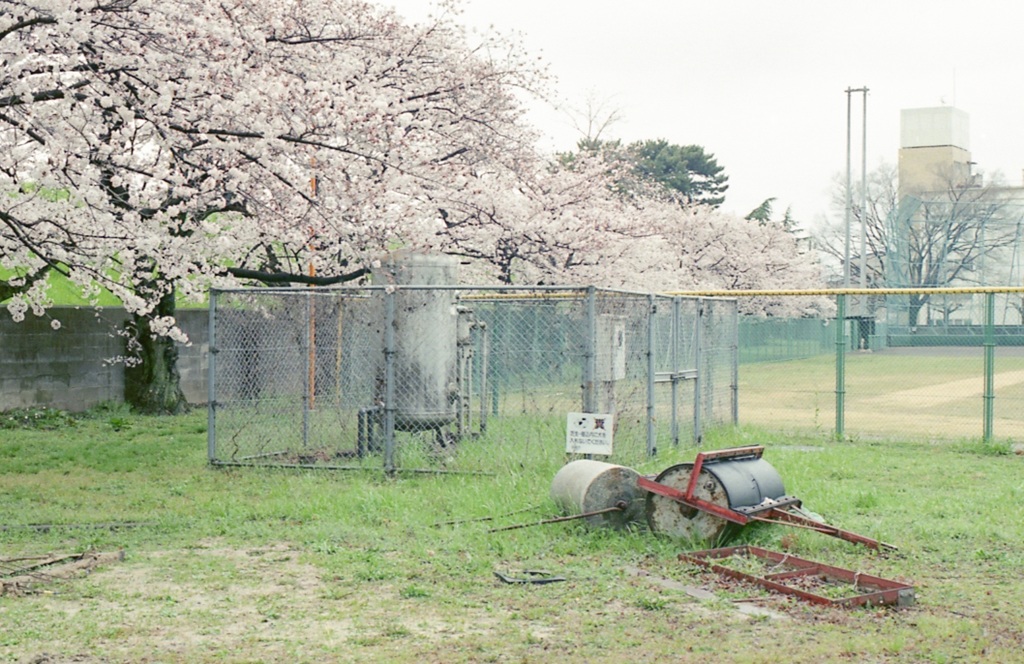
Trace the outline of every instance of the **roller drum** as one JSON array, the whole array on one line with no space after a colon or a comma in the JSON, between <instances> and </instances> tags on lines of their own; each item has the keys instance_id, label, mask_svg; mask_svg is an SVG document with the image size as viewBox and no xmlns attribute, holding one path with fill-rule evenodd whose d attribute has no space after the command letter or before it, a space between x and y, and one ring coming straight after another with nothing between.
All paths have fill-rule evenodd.
<instances>
[{"instance_id":1,"label":"roller drum","mask_svg":"<svg viewBox=\"0 0 1024 664\"><path fill-rule=\"evenodd\" d=\"M584 518L589 526L621 528L644 521L644 498L641 491L637 486L638 473L634 470L623 466L585 459L569 462L559 470L552 483L550 494L553 500L565 514L584 514L616 507L620 505L624 506L622 510L593 515Z\"/></svg>"},{"instance_id":2,"label":"roller drum","mask_svg":"<svg viewBox=\"0 0 1024 664\"><path fill-rule=\"evenodd\" d=\"M696 543L717 545L721 541L729 522L708 512L699 510L667 497L648 492L645 507L647 522L652 531L659 534ZM693 496L725 509L729 506L728 497L723 486L715 476L709 473L705 465L699 475ZM683 492L687 489L694 464L682 463L668 468L658 475L654 481Z\"/></svg>"},{"instance_id":3,"label":"roller drum","mask_svg":"<svg viewBox=\"0 0 1024 664\"><path fill-rule=\"evenodd\" d=\"M694 497L725 509L756 506L766 498L776 499L785 496L781 475L763 458L745 458L703 464L694 489ZM645 510L648 524L652 531L675 538L719 545L728 534L729 522L709 512L703 511L661 495L649 493L646 498ZM683 492L688 488L694 464L684 463L670 467L659 474L655 481Z\"/></svg>"}]
</instances>

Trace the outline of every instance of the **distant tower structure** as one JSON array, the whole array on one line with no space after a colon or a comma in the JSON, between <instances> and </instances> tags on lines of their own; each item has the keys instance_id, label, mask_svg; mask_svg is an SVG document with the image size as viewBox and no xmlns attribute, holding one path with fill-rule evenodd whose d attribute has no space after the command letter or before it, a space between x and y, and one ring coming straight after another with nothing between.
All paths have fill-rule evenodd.
<instances>
[{"instance_id":1,"label":"distant tower structure","mask_svg":"<svg viewBox=\"0 0 1024 664\"><path fill-rule=\"evenodd\" d=\"M970 184L973 177L971 170L972 164L969 148L969 118L966 112L950 106L901 110L901 129L898 167L899 199L909 195L918 196L931 192L939 192L947 190L951 184Z\"/></svg>"}]
</instances>

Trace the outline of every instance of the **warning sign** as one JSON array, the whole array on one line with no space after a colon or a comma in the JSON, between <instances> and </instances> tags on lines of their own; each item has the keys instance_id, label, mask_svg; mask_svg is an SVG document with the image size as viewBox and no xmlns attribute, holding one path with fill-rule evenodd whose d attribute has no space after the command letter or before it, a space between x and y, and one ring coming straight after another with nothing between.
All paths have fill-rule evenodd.
<instances>
[{"instance_id":1,"label":"warning sign","mask_svg":"<svg viewBox=\"0 0 1024 664\"><path fill-rule=\"evenodd\" d=\"M613 444L613 414L577 413L568 413L567 422L566 452L572 454L590 454L611 455Z\"/></svg>"}]
</instances>

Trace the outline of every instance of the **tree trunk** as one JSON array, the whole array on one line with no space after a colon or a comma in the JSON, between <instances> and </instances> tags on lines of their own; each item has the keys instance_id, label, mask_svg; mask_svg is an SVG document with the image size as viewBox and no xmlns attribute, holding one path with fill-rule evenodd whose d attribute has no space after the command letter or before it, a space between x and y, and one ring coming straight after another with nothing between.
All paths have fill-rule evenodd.
<instances>
[{"instance_id":1,"label":"tree trunk","mask_svg":"<svg viewBox=\"0 0 1024 664\"><path fill-rule=\"evenodd\" d=\"M915 328L918 324L918 320L920 311L927 302L927 297L911 296L909 303L908 316L908 325Z\"/></svg>"},{"instance_id":2,"label":"tree trunk","mask_svg":"<svg viewBox=\"0 0 1024 664\"><path fill-rule=\"evenodd\" d=\"M172 415L187 412L189 407L180 385L180 374L177 367L178 351L175 341L169 337L153 334L150 325L151 316L175 316L175 297L173 292L162 298L154 312L147 316L134 315L127 325L130 350L129 356L134 356L140 361L125 367L125 399L135 411L145 414L161 414Z\"/></svg>"}]
</instances>

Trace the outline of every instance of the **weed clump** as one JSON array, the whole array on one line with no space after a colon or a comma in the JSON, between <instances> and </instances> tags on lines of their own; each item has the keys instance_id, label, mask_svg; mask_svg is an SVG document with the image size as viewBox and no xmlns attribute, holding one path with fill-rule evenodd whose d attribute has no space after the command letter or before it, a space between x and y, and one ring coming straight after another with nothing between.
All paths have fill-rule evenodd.
<instances>
[{"instance_id":1,"label":"weed clump","mask_svg":"<svg viewBox=\"0 0 1024 664\"><path fill-rule=\"evenodd\" d=\"M0 412L0 429L5 430L25 429L38 430L54 430L76 424L77 419L74 415L62 410L46 407L31 407L29 408L13 409Z\"/></svg>"}]
</instances>

